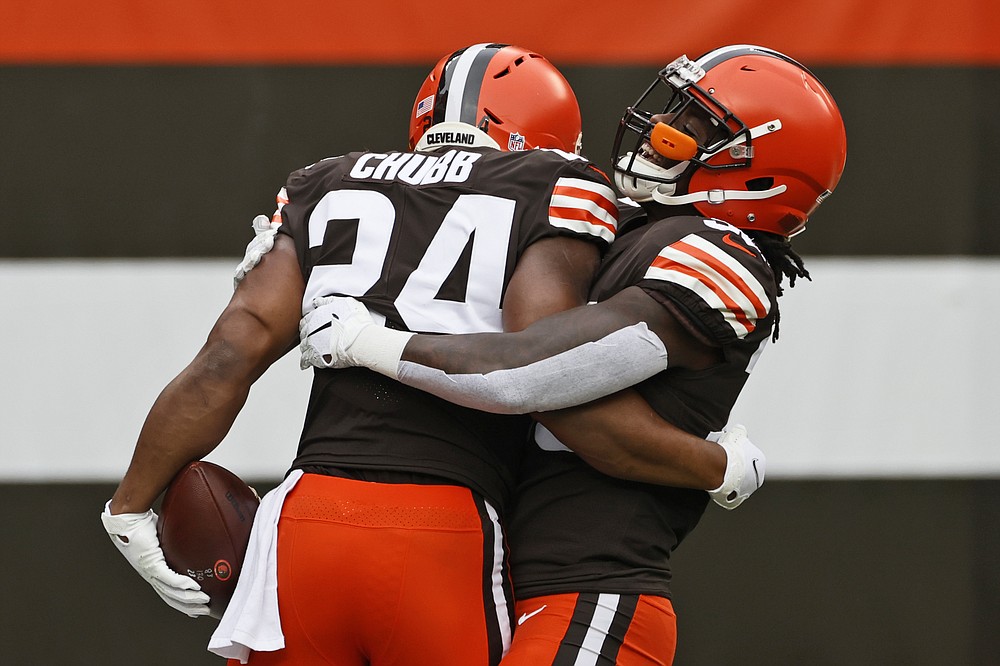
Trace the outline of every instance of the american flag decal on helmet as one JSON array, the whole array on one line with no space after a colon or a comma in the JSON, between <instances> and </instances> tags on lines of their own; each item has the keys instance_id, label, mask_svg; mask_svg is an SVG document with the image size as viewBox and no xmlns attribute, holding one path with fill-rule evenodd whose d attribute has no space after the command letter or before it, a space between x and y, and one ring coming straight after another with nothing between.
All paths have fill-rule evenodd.
<instances>
[{"instance_id":1,"label":"american flag decal on helmet","mask_svg":"<svg viewBox=\"0 0 1000 666\"><path fill-rule=\"evenodd\" d=\"M432 94L419 101L416 106L415 115L418 118L433 110L434 99L434 95Z\"/></svg>"},{"instance_id":2,"label":"american flag decal on helmet","mask_svg":"<svg viewBox=\"0 0 1000 666\"><path fill-rule=\"evenodd\" d=\"M725 321L741 339L755 329L758 321L767 316L771 308L771 302L762 284L734 257L721 247L698 235L690 234L661 251L646 272L645 278L672 282L693 292L710 306L723 315Z\"/></svg>"},{"instance_id":3,"label":"american flag decal on helmet","mask_svg":"<svg viewBox=\"0 0 1000 666\"><path fill-rule=\"evenodd\" d=\"M554 226L599 237L609 243L613 241L617 231L618 215L615 193L611 188L594 181L578 178L562 177L557 180L550 200L549 211L549 222Z\"/></svg>"}]
</instances>

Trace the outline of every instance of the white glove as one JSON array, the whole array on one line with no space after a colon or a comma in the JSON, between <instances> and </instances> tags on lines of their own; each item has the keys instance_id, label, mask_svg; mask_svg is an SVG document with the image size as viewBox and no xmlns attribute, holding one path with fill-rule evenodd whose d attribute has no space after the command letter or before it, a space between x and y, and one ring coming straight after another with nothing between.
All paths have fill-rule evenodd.
<instances>
[{"instance_id":1,"label":"white glove","mask_svg":"<svg viewBox=\"0 0 1000 666\"><path fill-rule=\"evenodd\" d=\"M169 606L192 617L209 614L209 598L192 578L173 571L166 564L156 533L157 515L151 510L141 514L111 514L109 508L110 500L101 516L104 526L112 541L133 567L154 589Z\"/></svg>"},{"instance_id":2,"label":"white glove","mask_svg":"<svg viewBox=\"0 0 1000 666\"><path fill-rule=\"evenodd\" d=\"M724 430L717 442L727 453L727 465L722 486L709 492L713 500L722 507L731 510L736 508L754 492L762 486L765 477L766 459L763 452L748 439L746 428L741 425L736 425L729 429Z\"/></svg>"},{"instance_id":3,"label":"white glove","mask_svg":"<svg viewBox=\"0 0 1000 666\"><path fill-rule=\"evenodd\" d=\"M275 235L280 226L280 222L275 222L263 215L258 215L253 219L252 224L255 236L247 246L244 258L236 269L234 279L234 290L244 278L260 261L263 256L273 248Z\"/></svg>"},{"instance_id":4,"label":"white glove","mask_svg":"<svg viewBox=\"0 0 1000 666\"><path fill-rule=\"evenodd\" d=\"M366 367L393 378L397 378L397 370L403 350L412 333L388 329L376 322L373 316L362 303L351 297L328 296L314 299L312 304L314 309L305 315L300 322L300 368L305 369L310 367L329 368Z\"/></svg>"}]
</instances>

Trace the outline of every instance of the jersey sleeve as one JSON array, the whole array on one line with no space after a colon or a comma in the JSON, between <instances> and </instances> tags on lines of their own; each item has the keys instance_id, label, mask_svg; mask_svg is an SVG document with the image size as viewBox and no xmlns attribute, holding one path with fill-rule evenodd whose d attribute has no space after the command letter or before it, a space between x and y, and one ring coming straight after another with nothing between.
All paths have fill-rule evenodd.
<instances>
[{"instance_id":1,"label":"jersey sleeve","mask_svg":"<svg viewBox=\"0 0 1000 666\"><path fill-rule=\"evenodd\" d=\"M276 196L276 208L271 217L271 222L273 223L282 224L282 219L281 212L284 206L288 204L289 201L286 187L281 187Z\"/></svg>"},{"instance_id":2,"label":"jersey sleeve","mask_svg":"<svg viewBox=\"0 0 1000 666\"><path fill-rule=\"evenodd\" d=\"M590 235L607 246L614 240L618 225L618 207L615 193L604 174L588 163L572 164L573 169L566 169L556 179L549 202L548 210L549 222L552 226L576 234Z\"/></svg>"},{"instance_id":3,"label":"jersey sleeve","mask_svg":"<svg viewBox=\"0 0 1000 666\"><path fill-rule=\"evenodd\" d=\"M746 338L771 314L776 298L773 275L757 249L734 233L710 230L702 233L690 233L662 248L648 267L639 286L659 301L668 299L678 306L685 316L715 344L724 345Z\"/></svg>"}]
</instances>

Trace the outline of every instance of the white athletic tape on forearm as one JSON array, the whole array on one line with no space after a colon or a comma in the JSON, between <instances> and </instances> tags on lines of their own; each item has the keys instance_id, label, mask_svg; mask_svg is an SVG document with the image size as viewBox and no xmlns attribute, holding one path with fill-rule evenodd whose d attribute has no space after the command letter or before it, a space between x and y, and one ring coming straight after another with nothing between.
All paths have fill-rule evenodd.
<instances>
[{"instance_id":1,"label":"white athletic tape on forearm","mask_svg":"<svg viewBox=\"0 0 1000 666\"><path fill-rule=\"evenodd\" d=\"M399 362L398 379L405 384L421 389L460 405L494 413L515 414L556 410L588 402L631 386L667 368L667 350L659 338L641 322L612 333L594 342L589 342L540 361L518 368L499 370L484 374L448 374L438 369L407 361Z\"/></svg>"},{"instance_id":2,"label":"white athletic tape on forearm","mask_svg":"<svg viewBox=\"0 0 1000 666\"><path fill-rule=\"evenodd\" d=\"M346 352L355 365L363 366L387 376L396 379L401 357L403 350L413 333L385 328L377 325L370 325L350 344Z\"/></svg>"}]
</instances>

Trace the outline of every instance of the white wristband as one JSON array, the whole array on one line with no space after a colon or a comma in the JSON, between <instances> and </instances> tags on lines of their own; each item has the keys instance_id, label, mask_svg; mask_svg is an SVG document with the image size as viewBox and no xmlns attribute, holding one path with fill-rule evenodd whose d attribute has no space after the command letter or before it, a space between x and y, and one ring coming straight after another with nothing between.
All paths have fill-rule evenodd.
<instances>
[{"instance_id":1,"label":"white wristband","mask_svg":"<svg viewBox=\"0 0 1000 666\"><path fill-rule=\"evenodd\" d=\"M365 327L345 351L349 356L355 365L363 366L394 379L398 378L398 369L403 351L413 333L395 330L376 325L370 325Z\"/></svg>"}]
</instances>

